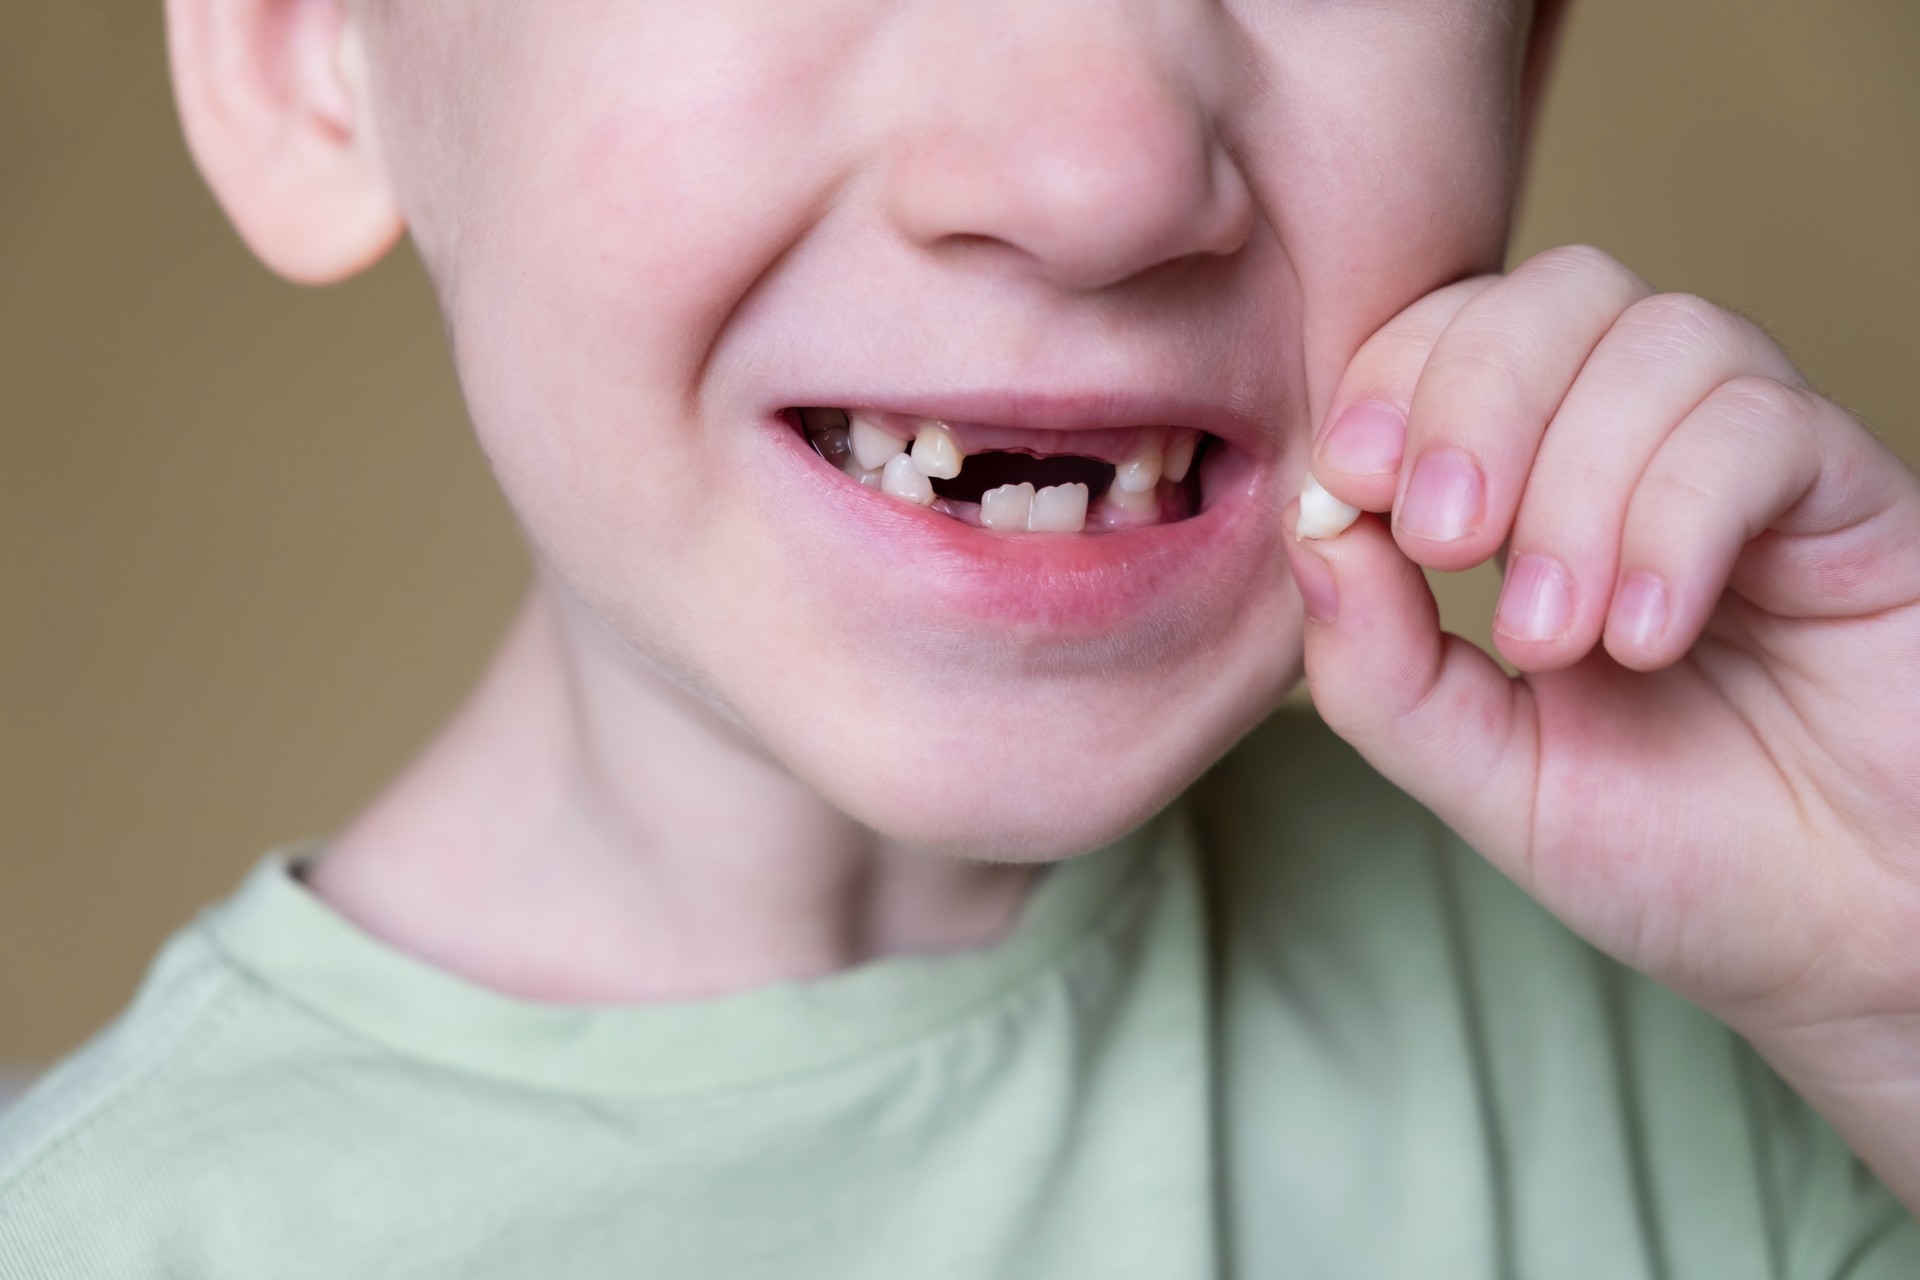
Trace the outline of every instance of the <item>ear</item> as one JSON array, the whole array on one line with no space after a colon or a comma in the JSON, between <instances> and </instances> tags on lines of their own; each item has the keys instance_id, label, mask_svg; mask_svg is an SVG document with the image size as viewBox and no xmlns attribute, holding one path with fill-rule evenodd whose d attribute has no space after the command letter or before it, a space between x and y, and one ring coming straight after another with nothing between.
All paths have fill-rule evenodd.
<instances>
[{"instance_id":1,"label":"ear","mask_svg":"<svg viewBox=\"0 0 1920 1280\"><path fill-rule=\"evenodd\" d=\"M189 147L205 178L246 243L270 268L299 283L325 284L351 276L383 256L405 230L380 158L367 89L366 63L358 25L345 0L167 0L167 26L176 97Z\"/></svg>"},{"instance_id":2,"label":"ear","mask_svg":"<svg viewBox=\"0 0 1920 1280\"><path fill-rule=\"evenodd\" d=\"M1553 65L1570 0L1535 0L1522 67L1520 90L1521 155L1530 155L1538 122L1541 104Z\"/></svg>"}]
</instances>

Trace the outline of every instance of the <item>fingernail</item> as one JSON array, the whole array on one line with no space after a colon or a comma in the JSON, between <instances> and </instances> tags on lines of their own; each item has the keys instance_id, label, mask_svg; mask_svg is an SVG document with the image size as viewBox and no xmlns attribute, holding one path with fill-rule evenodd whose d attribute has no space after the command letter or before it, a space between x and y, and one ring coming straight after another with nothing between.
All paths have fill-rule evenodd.
<instances>
[{"instance_id":1,"label":"fingernail","mask_svg":"<svg viewBox=\"0 0 1920 1280\"><path fill-rule=\"evenodd\" d=\"M1571 625L1573 609L1571 577L1557 560L1547 555L1526 553L1509 562L1493 625L1496 631L1520 640L1543 641L1556 639L1565 634Z\"/></svg>"},{"instance_id":2,"label":"fingernail","mask_svg":"<svg viewBox=\"0 0 1920 1280\"><path fill-rule=\"evenodd\" d=\"M1393 515L1396 529L1436 542L1452 542L1469 534L1481 524L1484 508L1484 482L1479 468L1467 454L1454 449L1439 449L1423 455L1416 466L1405 498Z\"/></svg>"},{"instance_id":3,"label":"fingernail","mask_svg":"<svg viewBox=\"0 0 1920 1280\"><path fill-rule=\"evenodd\" d=\"M1614 631L1633 646L1645 650L1655 646L1666 629L1668 617L1667 593L1662 579L1651 572L1639 571L1628 576L1617 594L1612 612Z\"/></svg>"},{"instance_id":4,"label":"fingernail","mask_svg":"<svg viewBox=\"0 0 1920 1280\"><path fill-rule=\"evenodd\" d=\"M1402 462L1406 432L1406 420L1399 410L1383 402L1363 401L1344 410L1327 430L1320 446L1320 456L1328 467L1355 476L1397 473Z\"/></svg>"},{"instance_id":5,"label":"fingernail","mask_svg":"<svg viewBox=\"0 0 1920 1280\"><path fill-rule=\"evenodd\" d=\"M1337 617L1339 602L1338 588L1330 566L1316 554L1295 540L1290 534L1285 540L1289 564L1294 582L1302 597L1308 619L1317 623L1331 622Z\"/></svg>"}]
</instances>

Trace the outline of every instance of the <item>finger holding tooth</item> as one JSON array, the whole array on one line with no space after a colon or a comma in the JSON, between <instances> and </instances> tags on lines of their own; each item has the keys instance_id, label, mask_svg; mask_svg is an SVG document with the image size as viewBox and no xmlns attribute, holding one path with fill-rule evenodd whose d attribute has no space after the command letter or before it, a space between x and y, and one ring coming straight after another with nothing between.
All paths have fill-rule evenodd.
<instances>
[{"instance_id":1,"label":"finger holding tooth","mask_svg":"<svg viewBox=\"0 0 1920 1280\"><path fill-rule=\"evenodd\" d=\"M1310 472L1306 476L1300 496L1300 511L1295 533L1296 541L1308 539L1324 540L1338 536L1357 520L1361 509L1333 497Z\"/></svg>"}]
</instances>

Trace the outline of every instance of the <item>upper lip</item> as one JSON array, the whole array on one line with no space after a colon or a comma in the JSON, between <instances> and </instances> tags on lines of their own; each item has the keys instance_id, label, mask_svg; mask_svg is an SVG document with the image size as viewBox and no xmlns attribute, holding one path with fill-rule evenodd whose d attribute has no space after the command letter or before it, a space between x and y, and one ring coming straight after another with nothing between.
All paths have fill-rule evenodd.
<instances>
[{"instance_id":1,"label":"upper lip","mask_svg":"<svg viewBox=\"0 0 1920 1280\"><path fill-rule=\"evenodd\" d=\"M1152 426L1181 426L1208 432L1260 457L1278 447L1274 424L1219 400L1120 389L1072 392L992 389L971 389L933 393L820 392L775 406L774 412L798 406L861 410L1034 431L1067 431Z\"/></svg>"}]
</instances>

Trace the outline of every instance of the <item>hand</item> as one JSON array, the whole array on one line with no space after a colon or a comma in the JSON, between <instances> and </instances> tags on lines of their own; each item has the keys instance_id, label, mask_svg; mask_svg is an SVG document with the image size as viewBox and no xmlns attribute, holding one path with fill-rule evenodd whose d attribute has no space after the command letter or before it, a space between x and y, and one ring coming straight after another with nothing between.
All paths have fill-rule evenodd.
<instances>
[{"instance_id":1,"label":"hand","mask_svg":"<svg viewBox=\"0 0 1920 1280\"><path fill-rule=\"evenodd\" d=\"M1911 1097L1920 1097L1920 481L1851 416L1814 393L1763 331L1694 297L1661 296L1597 250L1542 253L1507 277L1464 281L1421 299L1368 341L1346 371L1308 465L1330 492L1370 514L1330 541L1289 542L1288 555L1308 607L1305 661L1314 702L1329 725L1579 934L1719 1017L1801 1073L1885 1088L1904 1053ZM1510 679L1486 652L1444 633L1419 566L1461 571L1493 556L1509 543L1495 633L1499 650L1522 674Z\"/></svg>"}]
</instances>

